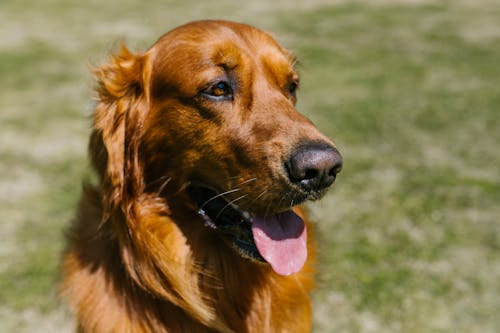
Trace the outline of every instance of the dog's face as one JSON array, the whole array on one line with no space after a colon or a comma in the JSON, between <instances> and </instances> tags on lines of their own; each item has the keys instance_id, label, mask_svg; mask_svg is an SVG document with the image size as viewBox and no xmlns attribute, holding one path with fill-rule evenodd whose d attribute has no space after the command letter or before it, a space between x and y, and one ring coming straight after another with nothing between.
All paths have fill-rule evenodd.
<instances>
[{"instance_id":1,"label":"dog's face","mask_svg":"<svg viewBox=\"0 0 500 333\"><path fill-rule=\"evenodd\" d=\"M244 256L269 262L279 274L289 274L301 268L300 260L297 264L282 263L290 260L287 251L299 257L304 256L305 231L301 219L291 211L292 207L306 200L320 198L333 182L341 167L341 158L333 143L316 129L312 123L295 109L299 76L294 67L295 58L267 34L250 26L218 21L205 21L185 25L170 32L161 38L147 53L147 68L148 111L142 123L139 153L147 184L153 184L160 179L167 179L168 186L180 188L187 185L187 191L204 221L217 230Z\"/></svg>"}]
</instances>

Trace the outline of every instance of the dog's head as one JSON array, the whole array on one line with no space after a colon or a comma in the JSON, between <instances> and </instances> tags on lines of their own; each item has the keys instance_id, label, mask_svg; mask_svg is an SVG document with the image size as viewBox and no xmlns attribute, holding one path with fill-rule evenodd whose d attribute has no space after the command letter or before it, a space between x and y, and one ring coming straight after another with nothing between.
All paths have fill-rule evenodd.
<instances>
[{"instance_id":1,"label":"dog's head","mask_svg":"<svg viewBox=\"0 0 500 333\"><path fill-rule=\"evenodd\" d=\"M286 275L300 270L307 254L304 222L291 208L305 201L319 199L333 182L341 168L342 160L334 144L307 119L295 109L299 79L293 55L282 47L267 33L246 25L221 21L201 21L184 25L164 35L146 53L134 55L125 50L110 65L101 67L97 72L101 104L96 113L94 141L102 141L102 148L93 152L94 164L100 172L109 191L108 206L118 205L124 196L134 196L138 192L158 193L166 197L180 192L187 193L193 209L200 213L200 228L203 223L213 228L245 257L270 262L276 272Z\"/></svg>"}]
</instances>

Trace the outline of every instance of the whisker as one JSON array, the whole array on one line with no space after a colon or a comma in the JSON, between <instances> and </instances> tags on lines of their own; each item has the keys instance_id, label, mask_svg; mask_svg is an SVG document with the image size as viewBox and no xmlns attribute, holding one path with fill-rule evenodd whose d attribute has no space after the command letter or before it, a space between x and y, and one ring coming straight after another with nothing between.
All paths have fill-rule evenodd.
<instances>
[{"instance_id":1,"label":"whisker","mask_svg":"<svg viewBox=\"0 0 500 333\"><path fill-rule=\"evenodd\" d=\"M237 186L240 186L248 183L254 181L255 181L259 178L253 178L246 180L238 184L240 185Z\"/></svg>"},{"instance_id":2,"label":"whisker","mask_svg":"<svg viewBox=\"0 0 500 333\"><path fill-rule=\"evenodd\" d=\"M251 201L252 203L256 201L264 195L268 190L268 188L266 188L263 192L259 194L256 198Z\"/></svg>"},{"instance_id":3,"label":"whisker","mask_svg":"<svg viewBox=\"0 0 500 333\"><path fill-rule=\"evenodd\" d=\"M172 198L175 197L183 192L190 184L189 182L185 182L177 189L171 193L168 193L168 198ZM172 178L168 179L166 183L167 183L173 179L170 179ZM165 186L168 184L164 184ZM157 192L160 193L162 192ZM162 187L164 187L163 185Z\"/></svg>"},{"instance_id":4,"label":"whisker","mask_svg":"<svg viewBox=\"0 0 500 333\"><path fill-rule=\"evenodd\" d=\"M216 221L218 218L223 212L227 207L242 199L248 195L249 194L245 194L227 203L220 211L215 218Z\"/></svg>"},{"instance_id":5,"label":"whisker","mask_svg":"<svg viewBox=\"0 0 500 333\"><path fill-rule=\"evenodd\" d=\"M159 177L153 180L146 184L146 187L149 188L154 185L157 184L167 178L167 176L165 175L160 177ZM170 178L169 176L168 178Z\"/></svg>"},{"instance_id":6,"label":"whisker","mask_svg":"<svg viewBox=\"0 0 500 333\"><path fill-rule=\"evenodd\" d=\"M179 189L176 193L177 194L183 192L190 184L190 182L185 182Z\"/></svg>"},{"instance_id":7,"label":"whisker","mask_svg":"<svg viewBox=\"0 0 500 333\"><path fill-rule=\"evenodd\" d=\"M200 206L200 209L202 209L210 202L214 200L219 197L223 196L227 194L233 193L241 190L238 188L235 189L229 190L225 192L220 193L212 197L205 202Z\"/></svg>"},{"instance_id":8,"label":"whisker","mask_svg":"<svg viewBox=\"0 0 500 333\"><path fill-rule=\"evenodd\" d=\"M172 179L171 177L168 177L162 184L159 188L157 192L159 194L161 194L165 188ZM166 176L162 177L159 179L164 178L166 178L164 177Z\"/></svg>"},{"instance_id":9,"label":"whisker","mask_svg":"<svg viewBox=\"0 0 500 333\"><path fill-rule=\"evenodd\" d=\"M252 199L248 202L248 206L250 206L265 194L268 190L268 188L265 188L267 189L263 189L265 190L263 191L256 197Z\"/></svg>"}]
</instances>

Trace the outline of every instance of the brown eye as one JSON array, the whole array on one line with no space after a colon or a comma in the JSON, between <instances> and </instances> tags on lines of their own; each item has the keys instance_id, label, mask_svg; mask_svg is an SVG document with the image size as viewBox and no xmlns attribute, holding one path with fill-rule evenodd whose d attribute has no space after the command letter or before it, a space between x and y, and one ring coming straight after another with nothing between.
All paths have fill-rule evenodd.
<instances>
[{"instance_id":1,"label":"brown eye","mask_svg":"<svg viewBox=\"0 0 500 333\"><path fill-rule=\"evenodd\" d=\"M218 100L222 100L231 99L232 101L233 95L233 91L231 86L228 82L224 81L220 81L210 86L203 91L202 94L212 99Z\"/></svg>"},{"instance_id":2,"label":"brown eye","mask_svg":"<svg viewBox=\"0 0 500 333\"><path fill-rule=\"evenodd\" d=\"M229 85L225 82L219 82L214 88L212 92L213 95L216 96L221 96L226 95L230 93L230 89Z\"/></svg>"}]
</instances>

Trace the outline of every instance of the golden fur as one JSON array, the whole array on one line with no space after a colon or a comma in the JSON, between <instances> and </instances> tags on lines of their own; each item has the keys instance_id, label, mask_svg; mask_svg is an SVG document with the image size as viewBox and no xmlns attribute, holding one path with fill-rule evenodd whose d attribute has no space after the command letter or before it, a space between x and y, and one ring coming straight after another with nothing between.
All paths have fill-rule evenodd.
<instances>
[{"instance_id":1,"label":"golden fur","mask_svg":"<svg viewBox=\"0 0 500 333\"><path fill-rule=\"evenodd\" d=\"M276 159L284 156L301 140L321 140L334 145L294 108L295 95L282 92L288 80L298 80L292 55L276 43L268 34L246 25L219 21L200 21L183 26L166 34L144 53L133 54L124 47L106 64L95 70L98 96L89 148L92 165L100 179L96 186L85 186L76 218L68 234L69 245L63 259L62 295L74 311L80 332L306 332L311 330L310 292L313 286L315 261L315 246L312 229L308 223L308 260L300 272L287 276L277 275L268 265L245 259L204 225L185 189L193 178L207 180L222 190L237 188L247 195L242 205L253 211L267 213L271 204L282 205L280 198L288 190L285 183L274 177L279 167ZM220 68L203 68L209 58L237 73L242 94L234 103L214 103L198 97L197 90L213 75L220 75ZM294 211L305 219L303 211L295 206Z\"/></svg>"}]
</instances>

